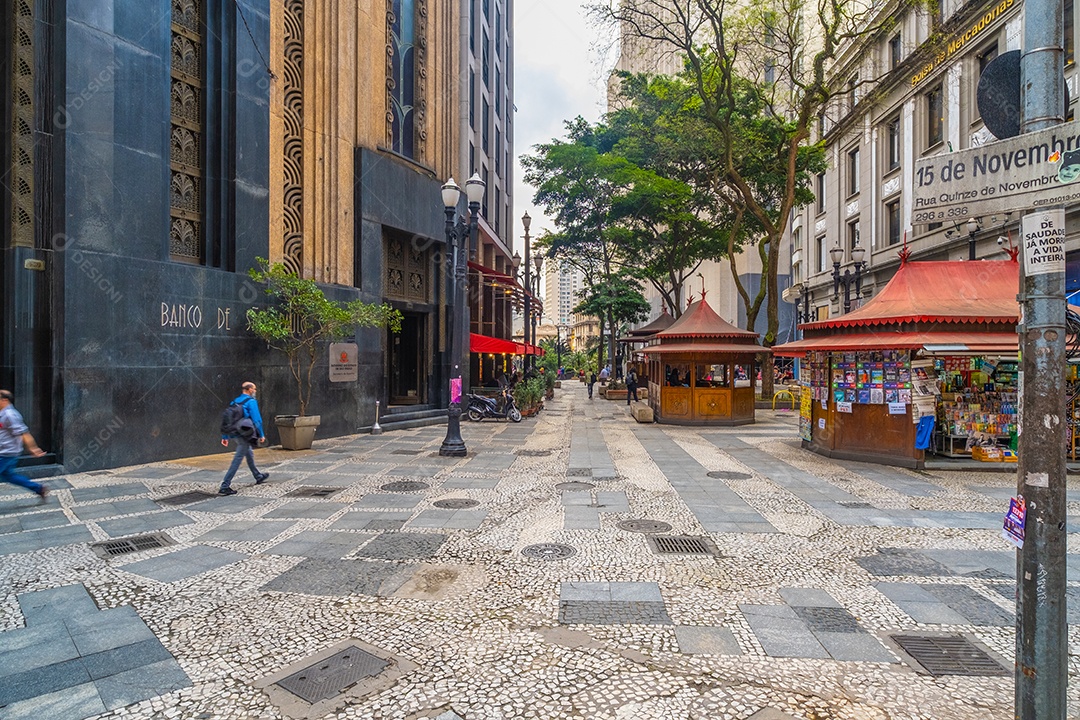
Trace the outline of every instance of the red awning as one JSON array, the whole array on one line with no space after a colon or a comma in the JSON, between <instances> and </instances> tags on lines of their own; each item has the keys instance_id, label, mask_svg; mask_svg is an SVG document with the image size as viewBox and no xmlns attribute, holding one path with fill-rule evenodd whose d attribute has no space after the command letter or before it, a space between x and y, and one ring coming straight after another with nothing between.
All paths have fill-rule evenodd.
<instances>
[{"instance_id":1,"label":"red awning","mask_svg":"<svg viewBox=\"0 0 1080 720\"><path fill-rule=\"evenodd\" d=\"M838 317L801 325L802 329L810 331L841 327L913 322L999 322L1013 326L1019 321L1019 306L1016 300L1019 284L1019 264L1011 260L993 261L986 260L971 262L941 261L919 261L902 263L896 274L878 294L858 309Z\"/></svg>"},{"instance_id":2,"label":"red awning","mask_svg":"<svg viewBox=\"0 0 1080 720\"><path fill-rule=\"evenodd\" d=\"M693 342L689 343L667 343L645 347L639 351L647 356L677 353L720 354L769 354L769 349L753 343L738 344L738 343Z\"/></svg>"},{"instance_id":3,"label":"red awning","mask_svg":"<svg viewBox=\"0 0 1080 720\"><path fill-rule=\"evenodd\" d=\"M475 353L505 354L514 355L545 355L544 350L537 346L525 343L519 343L499 338L470 333L470 352Z\"/></svg>"},{"instance_id":4,"label":"red awning","mask_svg":"<svg viewBox=\"0 0 1080 720\"><path fill-rule=\"evenodd\" d=\"M774 355L786 357L799 357L809 351L857 351L887 349L923 349L939 354L1014 354L1018 352L1018 335L1014 332L995 332L991 333L969 332L895 332L881 331L810 338L777 345L772 348Z\"/></svg>"}]
</instances>

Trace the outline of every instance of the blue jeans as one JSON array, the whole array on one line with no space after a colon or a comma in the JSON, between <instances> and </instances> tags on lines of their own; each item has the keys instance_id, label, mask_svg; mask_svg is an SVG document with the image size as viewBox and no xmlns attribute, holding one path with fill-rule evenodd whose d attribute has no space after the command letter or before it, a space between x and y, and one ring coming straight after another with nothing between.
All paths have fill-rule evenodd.
<instances>
[{"instance_id":1,"label":"blue jeans","mask_svg":"<svg viewBox=\"0 0 1080 720\"><path fill-rule=\"evenodd\" d=\"M253 446L248 442L241 438L233 438L237 445L231 464L221 484L221 489L226 489L230 487L232 480L239 468L242 461L246 458L247 465L255 479L260 479L262 475L256 466L253 454Z\"/></svg>"},{"instance_id":2,"label":"blue jeans","mask_svg":"<svg viewBox=\"0 0 1080 720\"><path fill-rule=\"evenodd\" d=\"M42 485L34 482L24 476L13 472L18 461L18 457L0 456L0 481L20 486L39 494L42 489Z\"/></svg>"}]
</instances>

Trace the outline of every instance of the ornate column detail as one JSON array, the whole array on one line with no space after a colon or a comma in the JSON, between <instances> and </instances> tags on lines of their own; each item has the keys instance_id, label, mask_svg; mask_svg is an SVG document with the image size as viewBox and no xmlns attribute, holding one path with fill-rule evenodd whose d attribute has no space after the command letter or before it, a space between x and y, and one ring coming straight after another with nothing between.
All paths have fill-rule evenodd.
<instances>
[{"instance_id":1,"label":"ornate column detail","mask_svg":"<svg viewBox=\"0 0 1080 720\"><path fill-rule=\"evenodd\" d=\"M10 180L12 211L11 237L13 246L33 247L35 243L34 200L34 70L34 33L33 0L16 0L13 12L14 21L11 71L12 105L11 147L12 153L12 163Z\"/></svg>"},{"instance_id":2,"label":"ornate column detail","mask_svg":"<svg viewBox=\"0 0 1080 720\"><path fill-rule=\"evenodd\" d=\"M287 268L299 275L303 275L303 120L304 0L286 0L284 10L284 79L283 84L285 129L283 163L283 262Z\"/></svg>"},{"instance_id":3,"label":"ornate column detail","mask_svg":"<svg viewBox=\"0 0 1080 720\"><path fill-rule=\"evenodd\" d=\"M203 101L204 45L201 0L172 0L171 85L170 196L170 255L173 260L195 263L203 263L203 165L204 106Z\"/></svg>"},{"instance_id":4,"label":"ornate column detail","mask_svg":"<svg viewBox=\"0 0 1080 720\"><path fill-rule=\"evenodd\" d=\"M427 41L428 17L427 0L417 0L416 5L417 19L416 44L416 70L414 128L416 141L415 146L415 159L422 160L427 158L427 147L426 113L427 105Z\"/></svg>"}]
</instances>

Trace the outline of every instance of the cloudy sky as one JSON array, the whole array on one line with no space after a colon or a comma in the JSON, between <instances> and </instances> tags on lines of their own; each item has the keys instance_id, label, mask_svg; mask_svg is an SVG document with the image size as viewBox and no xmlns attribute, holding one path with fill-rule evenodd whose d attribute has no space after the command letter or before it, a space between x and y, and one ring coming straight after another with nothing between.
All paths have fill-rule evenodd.
<instances>
[{"instance_id":1,"label":"cloudy sky","mask_svg":"<svg viewBox=\"0 0 1080 720\"><path fill-rule=\"evenodd\" d=\"M601 30L585 18L581 0L529 0L515 4L514 57L515 68L514 103L516 107L514 137L515 154L519 157L530 152L533 146L565 135L564 121L580 115L591 122L596 121L604 110L607 75L616 58ZM532 202L534 190L523 182L520 164L515 164L514 217L519 218L527 211L533 219L530 235L536 237L554 226ZM516 220L515 238L523 235L520 220Z\"/></svg>"}]
</instances>

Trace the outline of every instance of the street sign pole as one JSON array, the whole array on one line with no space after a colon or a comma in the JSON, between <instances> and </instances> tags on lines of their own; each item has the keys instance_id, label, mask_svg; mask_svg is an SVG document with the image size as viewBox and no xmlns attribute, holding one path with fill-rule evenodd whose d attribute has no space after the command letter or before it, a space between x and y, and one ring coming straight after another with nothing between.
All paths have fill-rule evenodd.
<instances>
[{"instance_id":1,"label":"street sign pole","mask_svg":"<svg viewBox=\"0 0 1080 720\"><path fill-rule=\"evenodd\" d=\"M1064 208L1060 206L1028 214L1021 220L1024 245L1020 292L1023 318L1019 327L1021 356L1018 491L1025 498L1027 509L1023 547L1017 551L1015 717L1019 720L1065 720L1068 656L1065 593L1066 581L1065 444L1066 440L1065 383ZM1064 122L1063 64L1063 0L1028 0L1025 4L1023 49L1021 59L1021 136Z\"/></svg>"}]
</instances>

